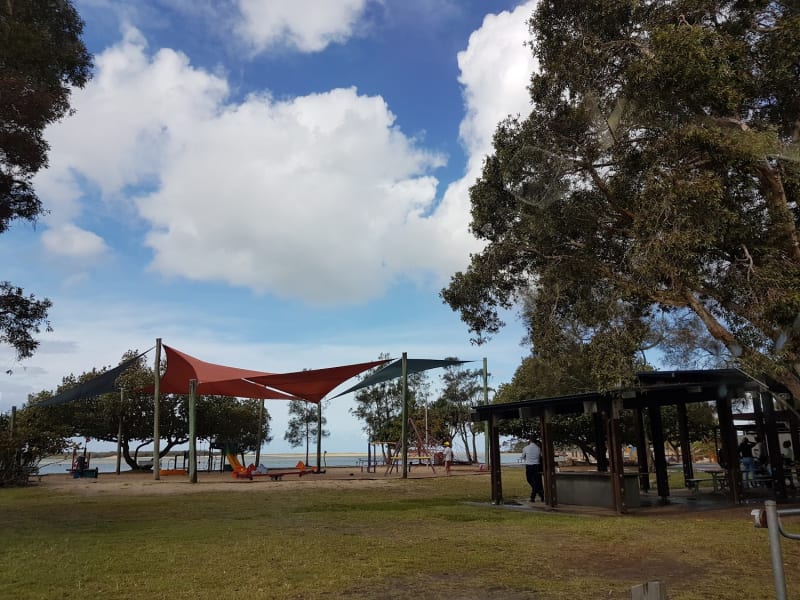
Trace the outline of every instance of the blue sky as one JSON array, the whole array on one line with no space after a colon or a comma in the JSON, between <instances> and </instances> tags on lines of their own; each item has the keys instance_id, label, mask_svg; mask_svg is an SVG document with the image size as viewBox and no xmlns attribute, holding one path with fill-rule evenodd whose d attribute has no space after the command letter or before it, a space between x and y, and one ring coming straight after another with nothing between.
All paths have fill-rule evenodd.
<instances>
[{"instance_id":1,"label":"blue sky","mask_svg":"<svg viewBox=\"0 0 800 600\"><path fill-rule=\"evenodd\" d=\"M209 362L278 373L372 360L382 352L421 358L488 359L492 388L509 380L526 351L520 344L524 332L512 312L506 329L483 347L471 346L465 324L439 299L439 291L482 245L469 234L469 188L478 176L496 124L507 115L528 113L527 83L535 66L527 46L527 23L536 2L468 0L142 0L132 4L105 0L77 0L75 4L86 23L84 40L96 59L94 80L72 95L75 114L47 130L51 166L36 177L36 189L49 213L35 226L20 222L0 238L3 277L54 303L50 316L54 332L44 333L36 356L19 364L9 348L0 346L0 412L23 404L29 393L57 387L64 375L117 364L126 349L149 349L156 339ZM349 414L350 397L330 403L328 451L362 450L365 445L360 423ZM270 402L274 440L266 452L285 452L286 404Z\"/></svg>"}]
</instances>

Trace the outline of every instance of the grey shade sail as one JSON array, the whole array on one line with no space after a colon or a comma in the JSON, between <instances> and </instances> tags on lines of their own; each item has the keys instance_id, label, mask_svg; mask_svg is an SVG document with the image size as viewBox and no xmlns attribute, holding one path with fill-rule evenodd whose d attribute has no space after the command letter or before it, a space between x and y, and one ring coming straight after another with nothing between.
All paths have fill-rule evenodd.
<instances>
[{"instance_id":1,"label":"grey shade sail","mask_svg":"<svg viewBox=\"0 0 800 600\"><path fill-rule=\"evenodd\" d=\"M76 385L64 391L49 399L35 404L35 406L44 407L63 404L83 399L96 397L105 394L115 392L119 389L116 385L117 378L140 358L149 352L152 348L130 359L94 378Z\"/></svg>"},{"instance_id":2,"label":"grey shade sail","mask_svg":"<svg viewBox=\"0 0 800 600\"><path fill-rule=\"evenodd\" d=\"M376 371L357 384L340 393L332 398L336 398L369 386L375 385L393 379L401 377L402 373L402 359L398 359ZM420 372L437 368L441 368L458 365L475 361L469 361L449 359L407 359L407 370L408 374Z\"/></svg>"}]
</instances>

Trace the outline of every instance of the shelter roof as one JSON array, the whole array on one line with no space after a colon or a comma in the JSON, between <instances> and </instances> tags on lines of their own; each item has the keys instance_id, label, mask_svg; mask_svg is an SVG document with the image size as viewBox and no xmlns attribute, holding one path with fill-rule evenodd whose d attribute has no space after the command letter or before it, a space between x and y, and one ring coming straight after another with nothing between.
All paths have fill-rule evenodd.
<instances>
[{"instance_id":1,"label":"shelter roof","mask_svg":"<svg viewBox=\"0 0 800 600\"><path fill-rule=\"evenodd\" d=\"M633 385L602 392L587 392L561 396L532 399L508 403L473 406L475 420L483 421L493 417L507 419L539 414L546 410L558 414L571 414L583 412L588 403L608 401L615 399L622 400L624 409L632 409L638 407L672 405L682 402L706 402L726 398L742 397L745 391L767 389L777 393L785 392L785 388L769 381L763 382L738 369L719 369L715 370L659 371L638 373Z\"/></svg>"}]
</instances>

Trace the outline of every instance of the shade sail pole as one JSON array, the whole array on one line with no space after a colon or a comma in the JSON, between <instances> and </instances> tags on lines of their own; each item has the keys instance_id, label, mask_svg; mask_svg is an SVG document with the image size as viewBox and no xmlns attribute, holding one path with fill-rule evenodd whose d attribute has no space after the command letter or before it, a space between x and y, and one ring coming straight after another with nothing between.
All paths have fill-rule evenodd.
<instances>
[{"instance_id":1,"label":"shade sail pole","mask_svg":"<svg viewBox=\"0 0 800 600\"><path fill-rule=\"evenodd\" d=\"M256 466L260 465L260 452L262 444L263 438L263 423L264 407L265 400L262 398L260 401L259 409L258 422L258 429L257 444L255 456L255 464Z\"/></svg>"},{"instance_id":2,"label":"shade sail pole","mask_svg":"<svg viewBox=\"0 0 800 600\"><path fill-rule=\"evenodd\" d=\"M189 478L191 483L197 483L197 467L196 444L196 398L197 380L192 378L189 382L189 404L188 409L189 431Z\"/></svg>"},{"instance_id":3,"label":"shade sail pole","mask_svg":"<svg viewBox=\"0 0 800 600\"><path fill-rule=\"evenodd\" d=\"M406 479L408 475L408 397L408 372L407 353L403 351L402 358L402 421L401 434L402 456L402 478Z\"/></svg>"},{"instance_id":4,"label":"shade sail pole","mask_svg":"<svg viewBox=\"0 0 800 600\"><path fill-rule=\"evenodd\" d=\"M153 456L153 473L155 481L160 479L160 426L159 419L160 397L160 376L161 338L157 338L156 342L154 372L154 414L153 421L154 425Z\"/></svg>"},{"instance_id":5,"label":"shade sail pole","mask_svg":"<svg viewBox=\"0 0 800 600\"><path fill-rule=\"evenodd\" d=\"M117 439L116 462L116 474L119 475L121 471L122 438L123 430L123 421L122 414L124 409L125 393L124 388L120 388L120 413L118 419L118 432Z\"/></svg>"},{"instance_id":6,"label":"shade sail pole","mask_svg":"<svg viewBox=\"0 0 800 600\"><path fill-rule=\"evenodd\" d=\"M317 462L316 460L317 473L321 473L321 464L322 442L322 399L320 399L318 403L317 420Z\"/></svg>"}]
</instances>

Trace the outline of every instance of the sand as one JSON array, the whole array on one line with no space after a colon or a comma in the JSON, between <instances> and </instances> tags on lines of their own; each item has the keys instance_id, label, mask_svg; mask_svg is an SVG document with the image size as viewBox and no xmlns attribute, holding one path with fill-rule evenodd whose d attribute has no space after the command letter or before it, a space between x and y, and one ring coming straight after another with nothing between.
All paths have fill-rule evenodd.
<instances>
[{"instance_id":1,"label":"sand","mask_svg":"<svg viewBox=\"0 0 800 600\"><path fill-rule=\"evenodd\" d=\"M43 475L40 481L34 480L31 484L60 492L84 495L174 495L222 491L247 493L292 487L306 489L320 488L335 489L349 489L367 487L385 486L401 477L396 472L385 476L385 469L378 469L378 473L368 473L357 467L333 467L320 474L286 475L278 482L264 476L256 477L252 480L234 478L230 472L222 473L198 472L198 483L191 484L186 475L162 476L156 481L152 472L125 472L118 475L111 473L100 473L97 478L74 478L69 474L55 474ZM413 479L444 476L443 468L437 468L434 474L430 468L415 466L408 475ZM453 475L475 474L476 468L465 468L461 470L454 468Z\"/></svg>"}]
</instances>

